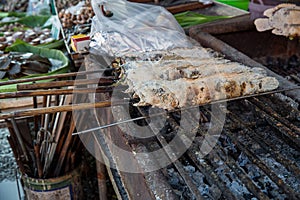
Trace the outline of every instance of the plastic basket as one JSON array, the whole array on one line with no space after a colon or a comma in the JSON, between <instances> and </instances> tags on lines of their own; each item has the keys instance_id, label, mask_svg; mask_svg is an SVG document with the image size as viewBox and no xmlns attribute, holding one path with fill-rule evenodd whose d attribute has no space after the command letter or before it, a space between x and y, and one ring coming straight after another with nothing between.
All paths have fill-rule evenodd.
<instances>
[{"instance_id":1,"label":"plastic basket","mask_svg":"<svg viewBox=\"0 0 300 200\"><path fill-rule=\"evenodd\" d=\"M248 10L249 0L215 0L221 3L229 5L240 9L248 11L246 10Z\"/></svg>"}]
</instances>

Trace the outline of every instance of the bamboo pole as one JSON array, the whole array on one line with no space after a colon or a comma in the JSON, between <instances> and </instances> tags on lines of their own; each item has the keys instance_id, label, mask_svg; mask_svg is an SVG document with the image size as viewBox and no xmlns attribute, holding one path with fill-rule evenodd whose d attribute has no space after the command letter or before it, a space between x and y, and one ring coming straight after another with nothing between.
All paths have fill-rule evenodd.
<instances>
[{"instance_id":1,"label":"bamboo pole","mask_svg":"<svg viewBox=\"0 0 300 200\"><path fill-rule=\"evenodd\" d=\"M17 150L17 146L15 142L11 136L7 136L7 139L9 143L15 158L17 164L19 168L21 173L24 174L26 174L26 170L24 166L24 164L20 159L20 155L19 155Z\"/></svg>"},{"instance_id":2,"label":"bamboo pole","mask_svg":"<svg viewBox=\"0 0 300 200\"><path fill-rule=\"evenodd\" d=\"M63 78L71 77L76 76L89 74L96 73L102 73L106 70L110 70L112 71L115 69L100 69L102 70L86 71L76 72L72 72L60 74L45 76L22 79L11 80L3 82L0 82L0 86L7 85L22 83L29 82L44 80L52 79Z\"/></svg>"},{"instance_id":3,"label":"bamboo pole","mask_svg":"<svg viewBox=\"0 0 300 200\"><path fill-rule=\"evenodd\" d=\"M25 149L25 145L21 136L21 134L18 127L14 117L11 117L11 123L14 131L17 137L17 139L18 141L24 156L25 156L26 161L29 161L29 159L26 148Z\"/></svg>"},{"instance_id":4,"label":"bamboo pole","mask_svg":"<svg viewBox=\"0 0 300 200\"><path fill-rule=\"evenodd\" d=\"M45 90L25 91L10 92L4 93L0 93L0 99L14 98L27 97L41 96L54 95L60 95L75 94L94 93L99 93L112 92L114 87L100 87L96 88L88 88L68 89L59 89Z\"/></svg>"},{"instance_id":5,"label":"bamboo pole","mask_svg":"<svg viewBox=\"0 0 300 200\"><path fill-rule=\"evenodd\" d=\"M21 110L13 112L3 113L0 114L0 120L4 119L8 119L14 117L18 117L33 116L45 114L49 114L59 112L66 112L76 110L80 110L98 108L110 107L113 103L110 101L101 101L103 102L89 103L85 103L69 105L59 106L55 106L43 108L31 109ZM118 105L124 105L129 102L121 101L117 101L119 102L114 102L115 106Z\"/></svg>"},{"instance_id":6,"label":"bamboo pole","mask_svg":"<svg viewBox=\"0 0 300 200\"><path fill-rule=\"evenodd\" d=\"M17 86L17 90L26 90L43 89L47 89L61 87L72 86L76 85L76 86L80 85L97 84L101 84L106 85L115 83L114 78L110 77L101 77L103 78L87 79L69 80L60 81L46 82L38 83L22 84L18 84Z\"/></svg>"},{"instance_id":7,"label":"bamboo pole","mask_svg":"<svg viewBox=\"0 0 300 200\"><path fill-rule=\"evenodd\" d=\"M40 178L42 178L43 174L43 169L42 169L43 167L41 161L40 148L39 144L34 144L34 152L36 159L37 166L38 176Z\"/></svg>"},{"instance_id":8,"label":"bamboo pole","mask_svg":"<svg viewBox=\"0 0 300 200\"><path fill-rule=\"evenodd\" d=\"M62 149L58 158L58 161L55 169L54 174L58 176L60 174L62 166L66 157L67 151L68 150L71 143L72 135L73 131L74 133L75 128L75 124L72 118L71 117L71 122L69 131L63 147L62 148Z\"/></svg>"}]
</instances>

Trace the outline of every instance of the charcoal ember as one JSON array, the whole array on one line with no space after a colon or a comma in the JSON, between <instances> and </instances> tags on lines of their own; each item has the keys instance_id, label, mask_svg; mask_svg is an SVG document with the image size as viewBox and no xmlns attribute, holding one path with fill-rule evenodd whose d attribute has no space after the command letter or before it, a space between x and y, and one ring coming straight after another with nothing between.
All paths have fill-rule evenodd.
<instances>
[{"instance_id":1,"label":"charcoal ember","mask_svg":"<svg viewBox=\"0 0 300 200\"><path fill-rule=\"evenodd\" d=\"M299 61L300 63L298 56L297 55L293 55L289 58L288 59L287 63L288 61L288 67L293 68L300 66L299 65Z\"/></svg>"}]
</instances>

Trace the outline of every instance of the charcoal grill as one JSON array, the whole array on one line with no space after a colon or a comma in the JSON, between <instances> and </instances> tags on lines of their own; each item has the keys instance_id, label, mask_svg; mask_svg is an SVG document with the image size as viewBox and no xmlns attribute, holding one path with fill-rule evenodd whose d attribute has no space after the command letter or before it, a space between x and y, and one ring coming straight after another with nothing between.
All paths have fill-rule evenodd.
<instances>
[{"instance_id":1,"label":"charcoal grill","mask_svg":"<svg viewBox=\"0 0 300 200\"><path fill-rule=\"evenodd\" d=\"M135 154L141 152L152 152L168 144L179 133L180 119L180 112L169 113L164 126L158 134L149 138L137 138L127 134L117 126L112 126L104 129L81 135L81 139L90 147L90 151L101 155L105 162L110 163L111 167L107 167L107 171L119 199L300 199L300 128L299 91L291 91L284 94L278 93L232 101L228 102L227 106L220 104L220 110L226 113L225 123L218 141L212 150L207 155L200 149L209 126L218 124L210 124L218 118L211 110L211 105L198 107L200 115L195 137L192 144L180 158L158 170L152 171L147 171L141 161L136 159ZM190 35L205 46L221 52L232 60L241 62L247 65L266 68L254 60L208 33L203 31L203 27L200 29L191 29ZM89 114L84 129L115 123L111 107L96 109ZM131 106L131 118L148 115L147 108ZM268 69L268 74L276 76L281 82L281 88L295 86L295 82L293 83ZM109 100L111 93L104 93L91 95L90 99L101 101ZM123 158L115 151L112 143L131 153L129 157ZM127 164L141 173L135 173L125 172L121 169ZM160 157L149 157L146 161L151 164L155 163L159 165ZM165 154L171 159L176 146L165 150ZM148 122L146 118L133 122L139 126L145 126ZM241 26L232 25L233 29L240 30L246 30L244 20ZM186 132L182 134L191 135Z\"/></svg>"}]
</instances>

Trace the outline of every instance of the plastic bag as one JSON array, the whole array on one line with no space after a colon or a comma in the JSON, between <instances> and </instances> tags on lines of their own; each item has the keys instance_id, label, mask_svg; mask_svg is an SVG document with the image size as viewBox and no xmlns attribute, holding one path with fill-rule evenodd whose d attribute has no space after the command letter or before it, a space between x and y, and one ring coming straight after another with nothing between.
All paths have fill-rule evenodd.
<instances>
[{"instance_id":1,"label":"plastic bag","mask_svg":"<svg viewBox=\"0 0 300 200\"><path fill-rule=\"evenodd\" d=\"M50 0L29 0L28 5L27 11L27 15L51 15L50 4Z\"/></svg>"},{"instance_id":2,"label":"plastic bag","mask_svg":"<svg viewBox=\"0 0 300 200\"><path fill-rule=\"evenodd\" d=\"M165 50L177 47L192 47L192 45L181 26L178 23L171 13L170 13L164 8L160 6L129 2L122 0L92 0L92 6L96 16L93 18L91 36L92 34L92 40L90 47L99 51L110 55L111 56L121 56L127 53L140 52L145 52L155 50ZM107 14L112 14L112 16L104 15Z\"/></svg>"}]
</instances>

